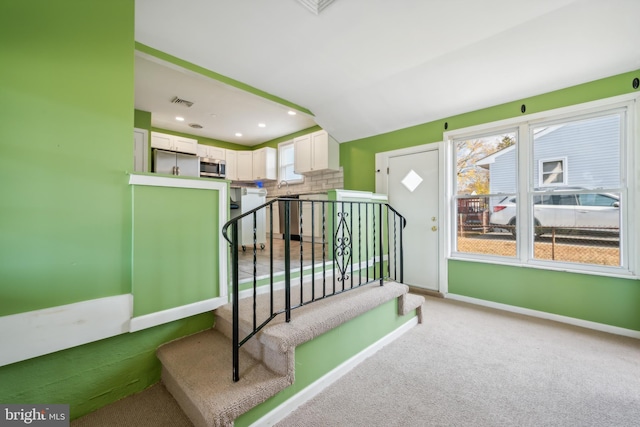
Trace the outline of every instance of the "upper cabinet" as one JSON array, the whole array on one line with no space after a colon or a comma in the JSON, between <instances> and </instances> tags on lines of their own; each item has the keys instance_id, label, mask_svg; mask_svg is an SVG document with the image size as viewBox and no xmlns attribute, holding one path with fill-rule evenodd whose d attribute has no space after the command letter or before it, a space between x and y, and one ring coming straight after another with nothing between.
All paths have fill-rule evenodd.
<instances>
[{"instance_id":1,"label":"upper cabinet","mask_svg":"<svg viewBox=\"0 0 640 427\"><path fill-rule=\"evenodd\" d=\"M151 132L151 147L159 149L184 153L194 154L198 154L198 144L196 139L182 137L166 134L155 132Z\"/></svg>"},{"instance_id":2,"label":"upper cabinet","mask_svg":"<svg viewBox=\"0 0 640 427\"><path fill-rule=\"evenodd\" d=\"M225 163L226 173L225 178L229 180L236 181L238 180L237 154L235 150L225 149Z\"/></svg>"},{"instance_id":3,"label":"upper cabinet","mask_svg":"<svg viewBox=\"0 0 640 427\"><path fill-rule=\"evenodd\" d=\"M240 181L253 181L253 155L252 151L236 151L237 161L237 179Z\"/></svg>"},{"instance_id":4,"label":"upper cabinet","mask_svg":"<svg viewBox=\"0 0 640 427\"><path fill-rule=\"evenodd\" d=\"M197 149L197 153L199 157L220 160L226 160L225 149L217 147L202 144L198 144Z\"/></svg>"},{"instance_id":5,"label":"upper cabinet","mask_svg":"<svg viewBox=\"0 0 640 427\"><path fill-rule=\"evenodd\" d=\"M275 148L265 147L260 149L253 151L253 180L277 180L277 161L276 163L277 151Z\"/></svg>"},{"instance_id":6,"label":"upper cabinet","mask_svg":"<svg viewBox=\"0 0 640 427\"><path fill-rule=\"evenodd\" d=\"M294 169L297 174L307 174L329 170L339 170L339 143L324 130L320 130L294 139Z\"/></svg>"}]
</instances>

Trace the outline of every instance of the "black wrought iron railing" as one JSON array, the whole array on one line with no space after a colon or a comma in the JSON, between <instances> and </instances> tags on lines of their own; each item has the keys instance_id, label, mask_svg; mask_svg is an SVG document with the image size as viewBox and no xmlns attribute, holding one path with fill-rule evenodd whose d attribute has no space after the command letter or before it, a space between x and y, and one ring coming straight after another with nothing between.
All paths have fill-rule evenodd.
<instances>
[{"instance_id":1,"label":"black wrought iron railing","mask_svg":"<svg viewBox=\"0 0 640 427\"><path fill-rule=\"evenodd\" d=\"M233 361L233 381L239 381L239 349L278 315L284 314L286 322L290 322L292 310L377 281L382 286L385 280L403 281L403 230L406 224L405 218L385 202L306 200L294 198L278 198L233 218L224 225L222 232L231 249L231 288L233 311L232 321ZM242 307L251 312L251 325L241 338L240 322L241 294L248 300ZM284 298L276 296L276 288L283 289ZM258 295L268 294L259 303Z\"/></svg>"}]
</instances>

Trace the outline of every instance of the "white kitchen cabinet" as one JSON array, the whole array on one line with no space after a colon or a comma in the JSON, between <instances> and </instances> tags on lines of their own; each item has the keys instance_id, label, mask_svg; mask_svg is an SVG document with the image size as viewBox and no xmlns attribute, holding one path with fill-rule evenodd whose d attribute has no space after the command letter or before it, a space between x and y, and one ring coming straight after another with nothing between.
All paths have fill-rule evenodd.
<instances>
[{"instance_id":1,"label":"white kitchen cabinet","mask_svg":"<svg viewBox=\"0 0 640 427\"><path fill-rule=\"evenodd\" d=\"M277 180L277 163L276 161L277 149L269 147L265 147L260 149L253 151L253 180Z\"/></svg>"},{"instance_id":2,"label":"white kitchen cabinet","mask_svg":"<svg viewBox=\"0 0 640 427\"><path fill-rule=\"evenodd\" d=\"M238 180L237 156L237 152L234 150L225 149L225 156L226 174L225 178L229 180L236 181Z\"/></svg>"},{"instance_id":3,"label":"white kitchen cabinet","mask_svg":"<svg viewBox=\"0 0 640 427\"><path fill-rule=\"evenodd\" d=\"M239 181L253 181L253 155L252 151L237 151L237 173Z\"/></svg>"},{"instance_id":4,"label":"white kitchen cabinet","mask_svg":"<svg viewBox=\"0 0 640 427\"><path fill-rule=\"evenodd\" d=\"M193 154L198 154L198 144L196 139L182 137L166 134L155 132L151 132L151 147L164 150Z\"/></svg>"},{"instance_id":5,"label":"white kitchen cabinet","mask_svg":"<svg viewBox=\"0 0 640 427\"><path fill-rule=\"evenodd\" d=\"M197 149L197 153L199 157L220 160L226 160L226 156L225 149L208 145L198 144Z\"/></svg>"},{"instance_id":6,"label":"white kitchen cabinet","mask_svg":"<svg viewBox=\"0 0 640 427\"><path fill-rule=\"evenodd\" d=\"M307 174L329 170L339 170L339 143L325 131L321 130L294 139L294 171L299 174Z\"/></svg>"}]
</instances>

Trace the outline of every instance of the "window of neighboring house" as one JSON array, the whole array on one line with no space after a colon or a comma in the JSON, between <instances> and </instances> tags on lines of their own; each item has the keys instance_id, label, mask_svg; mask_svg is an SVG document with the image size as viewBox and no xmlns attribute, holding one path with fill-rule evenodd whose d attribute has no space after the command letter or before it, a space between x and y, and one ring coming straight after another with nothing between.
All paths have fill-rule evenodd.
<instances>
[{"instance_id":1,"label":"window of neighboring house","mask_svg":"<svg viewBox=\"0 0 640 427\"><path fill-rule=\"evenodd\" d=\"M278 148L279 169L278 178L278 182L285 181L289 184L296 184L304 182L304 176L294 172L294 145L293 141L279 143Z\"/></svg>"},{"instance_id":2,"label":"window of neighboring house","mask_svg":"<svg viewBox=\"0 0 640 427\"><path fill-rule=\"evenodd\" d=\"M566 157L561 159L545 160L540 160L539 167L539 186L542 187L546 186L563 185L567 185L567 161Z\"/></svg>"},{"instance_id":3,"label":"window of neighboring house","mask_svg":"<svg viewBox=\"0 0 640 427\"><path fill-rule=\"evenodd\" d=\"M633 240L628 234L626 206L633 206L633 195L626 184L631 181L625 159L633 157L632 143L628 140L627 117L630 104L619 108L601 108L600 112L569 116L565 113L562 118L518 123L517 131L494 132L490 135L479 133L451 139L455 161L453 219L455 239L452 254L457 257L497 261L525 265L554 266L605 273L629 272L632 268L629 241ZM571 163L571 175L567 170Z\"/></svg>"}]
</instances>

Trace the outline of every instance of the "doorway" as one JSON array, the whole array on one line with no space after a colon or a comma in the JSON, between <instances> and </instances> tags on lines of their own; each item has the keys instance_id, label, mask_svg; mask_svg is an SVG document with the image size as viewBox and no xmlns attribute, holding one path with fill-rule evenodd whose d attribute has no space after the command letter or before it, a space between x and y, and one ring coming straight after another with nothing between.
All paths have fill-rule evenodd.
<instances>
[{"instance_id":1,"label":"doorway","mask_svg":"<svg viewBox=\"0 0 640 427\"><path fill-rule=\"evenodd\" d=\"M438 143L430 145L376 154L378 177L375 191L387 194L389 204L406 218L407 222L403 237L404 271L404 284L434 292L442 292L440 284L443 265L441 234L440 229L441 219L440 150Z\"/></svg>"}]
</instances>

